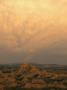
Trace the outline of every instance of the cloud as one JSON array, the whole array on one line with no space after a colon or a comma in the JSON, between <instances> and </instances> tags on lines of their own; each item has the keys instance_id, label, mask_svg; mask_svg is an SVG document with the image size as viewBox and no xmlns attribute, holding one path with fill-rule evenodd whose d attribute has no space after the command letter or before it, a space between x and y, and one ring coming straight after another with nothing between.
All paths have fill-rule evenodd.
<instances>
[{"instance_id":1,"label":"cloud","mask_svg":"<svg viewBox=\"0 0 67 90\"><path fill-rule=\"evenodd\" d=\"M56 59L60 59L61 55L66 58L67 58L65 55L67 55L67 36L67 1L65 0L6 0L2 1L0 0L1 1L0 6L0 59L2 59L4 63L5 62L13 62L13 60L17 62L18 60L18 62L23 60L24 61L32 61L33 63L33 58L36 58L35 61L37 58L39 54L39 57L40 58L41 58L40 55L41 54L42 57L43 54L43 58L46 59L43 53L45 53L47 54L46 56L56 57L51 60L58 58ZM40 54L37 53L42 50L44 49L44 51L42 52L40 52ZM51 61L50 58L47 58L49 62ZM41 60L39 59L38 63ZM58 55L58 57L55 56ZM47 52L48 49L48 53ZM52 51L52 55L51 53ZM44 60L43 62L45 62ZM63 60L62 61L63 63ZM48 54L49 53L49 55Z\"/></svg>"}]
</instances>

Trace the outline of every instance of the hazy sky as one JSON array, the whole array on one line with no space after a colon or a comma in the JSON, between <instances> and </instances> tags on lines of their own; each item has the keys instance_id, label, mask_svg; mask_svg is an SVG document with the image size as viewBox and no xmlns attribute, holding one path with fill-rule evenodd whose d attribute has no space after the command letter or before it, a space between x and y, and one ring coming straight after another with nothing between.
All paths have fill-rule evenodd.
<instances>
[{"instance_id":1,"label":"hazy sky","mask_svg":"<svg viewBox=\"0 0 67 90\"><path fill-rule=\"evenodd\" d=\"M63 64L67 64L67 0L0 0L0 63L9 63L24 62L28 62L45 63L52 63Z\"/></svg>"}]
</instances>

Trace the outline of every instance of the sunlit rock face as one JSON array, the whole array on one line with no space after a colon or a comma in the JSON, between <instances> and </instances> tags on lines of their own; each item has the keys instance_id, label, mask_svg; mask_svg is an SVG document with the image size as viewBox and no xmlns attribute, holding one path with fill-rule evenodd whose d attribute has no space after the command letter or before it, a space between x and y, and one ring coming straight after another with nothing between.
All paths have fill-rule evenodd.
<instances>
[{"instance_id":1,"label":"sunlit rock face","mask_svg":"<svg viewBox=\"0 0 67 90\"><path fill-rule=\"evenodd\" d=\"M4 62L14 62L11 60L17 59L14 61L22 61L21 59L23 59L23 61L31 61L33 62L33 56L35 60L36 58L38 63L38 57L44 59L48 59L50 58L45 58L45 53L47 57L54 57L51 59L62 59L66 60L67 50L67 1L65 0L0 0L0 59L3 59L3 63L4 61L4 60L3 56L6 55L4 56L8 59ZM9 58L13 58L10 60L8 61ZM51 60L48 60L48 62L51 62ZM41 61L44 62L45 62L45 60ZM39 62L41 63L40 59ZM62 57L62 58L59 57L63 56ZM56 57L58 58L55 58Z\"/></svg>"}]
</instances>

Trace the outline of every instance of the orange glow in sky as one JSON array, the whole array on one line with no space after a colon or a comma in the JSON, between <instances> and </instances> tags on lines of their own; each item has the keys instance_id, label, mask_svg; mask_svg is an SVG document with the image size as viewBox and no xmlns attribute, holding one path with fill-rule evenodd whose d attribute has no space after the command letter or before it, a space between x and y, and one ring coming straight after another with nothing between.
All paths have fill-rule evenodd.
<instances>
[{"instance_id":1,"label":"orange glow in sky","mask_svg":"<svg viewBox=\"0 0 67 90\"><path fill-rule=\"evenodd\" d=\"M5 51L6 52L24 52L31 54L33 54L33 55L40 50L45 49L43 50L53 51L50 53L54 54L67 55L67 0L0 0L0 43L1 53ZM30 57L29 55L28 57Z\"/></svg>"}]
</instances>

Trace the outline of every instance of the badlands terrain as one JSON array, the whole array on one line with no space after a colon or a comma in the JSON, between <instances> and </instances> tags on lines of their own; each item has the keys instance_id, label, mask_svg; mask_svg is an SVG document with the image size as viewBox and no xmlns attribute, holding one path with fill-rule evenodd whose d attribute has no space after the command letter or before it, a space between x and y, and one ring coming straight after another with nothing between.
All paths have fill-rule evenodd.
<instances>
[{"instance_id":1,"label":"badlands terrain","mask_svg":"<svg viewBox=\"0 0 67 90\"><path fill-rule=\"evenodd\" d=\"M43 90L67 90L67 68L66 64L64 67L64 65L48 64L12 64L10 65L0 65L0 90L27 90L25 89L32 90L40 90L38 89Z\"/></svg>"}]
</instances>

